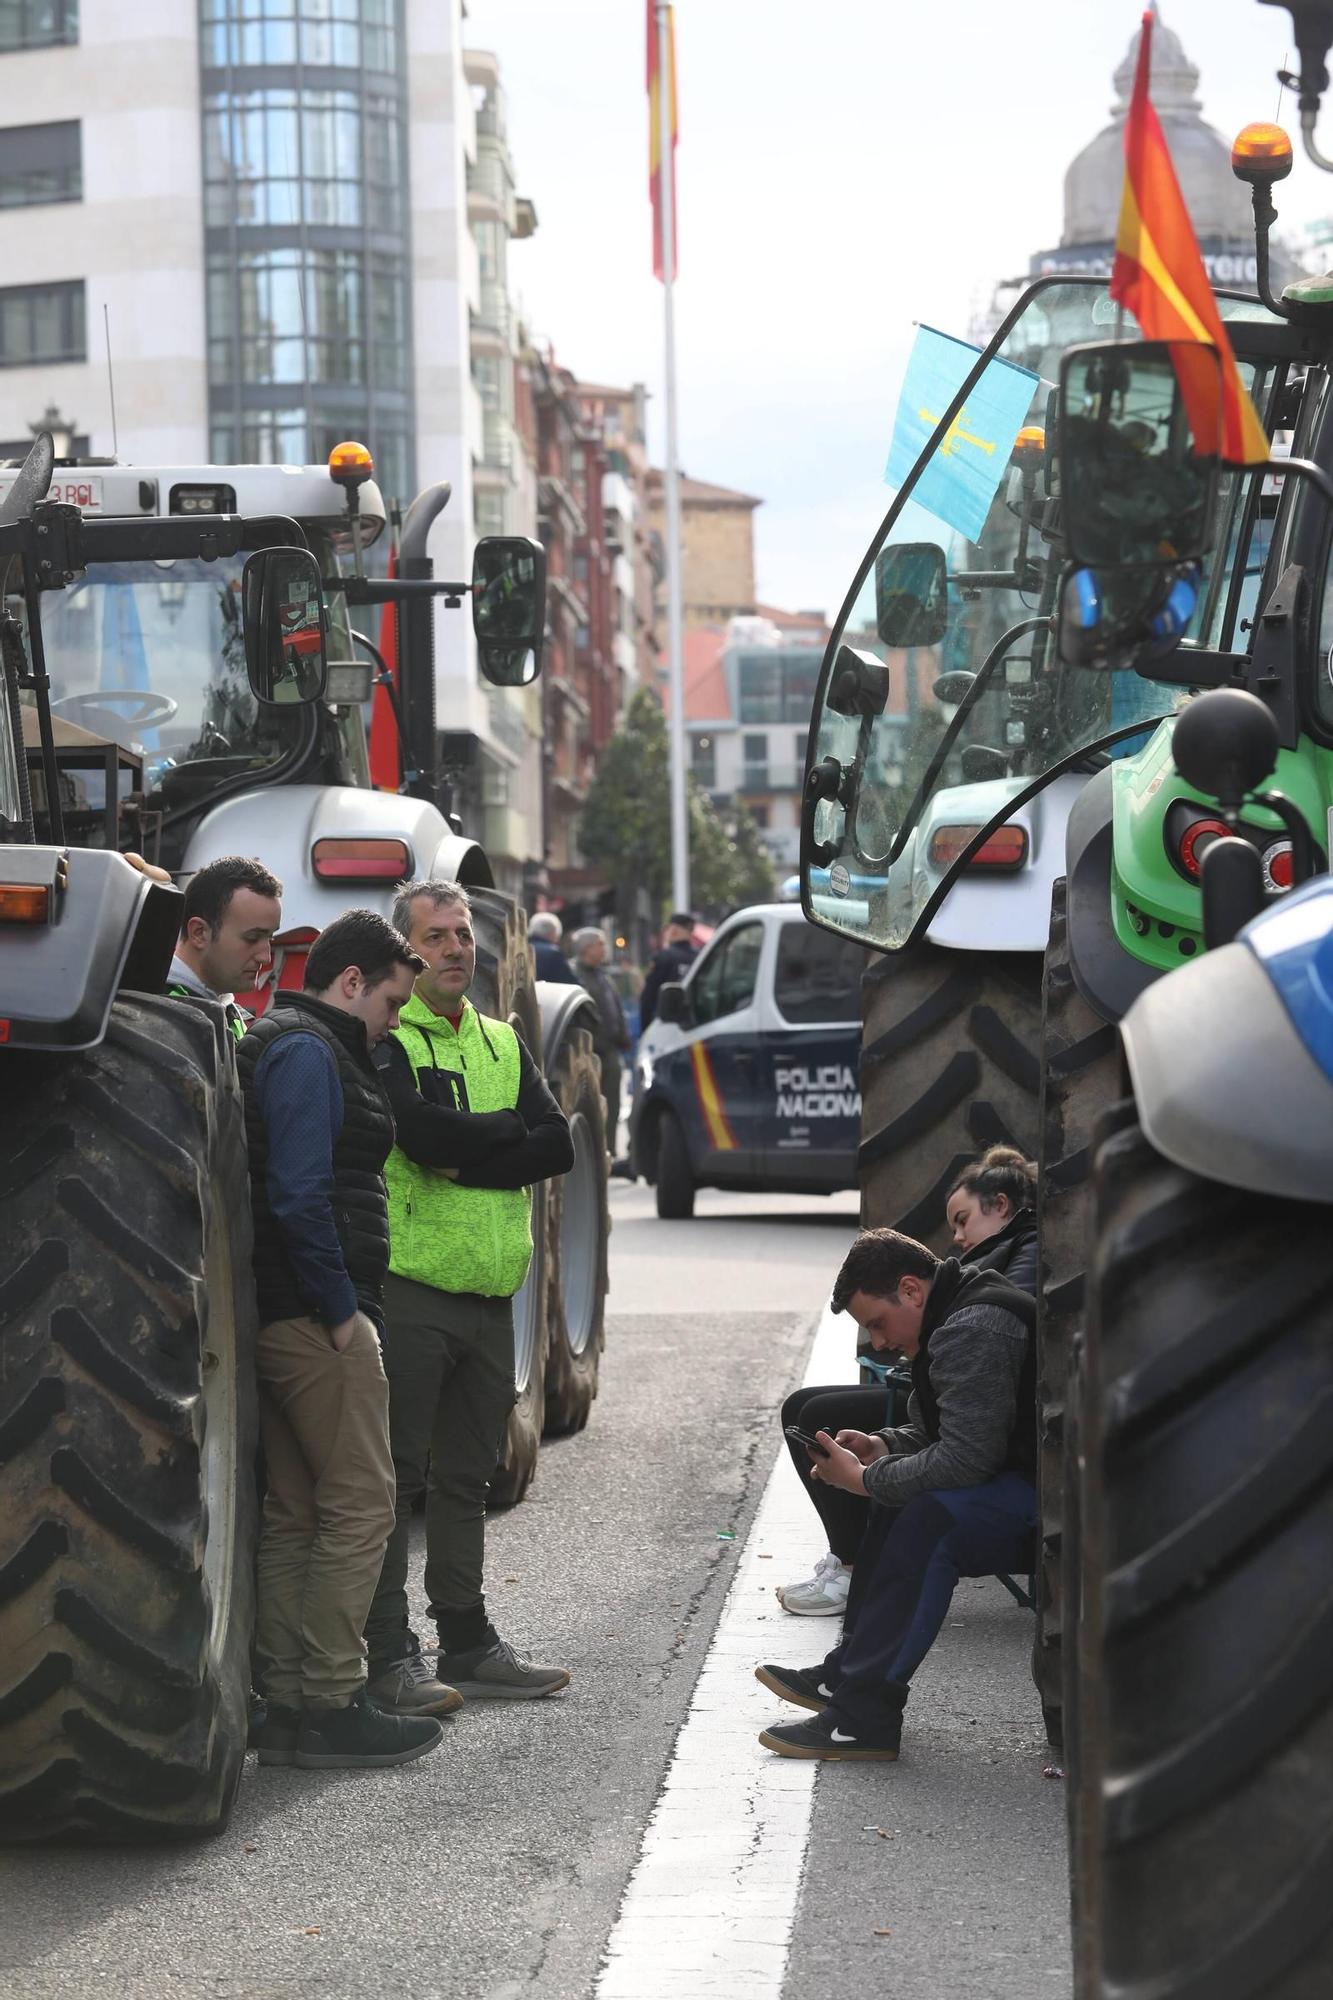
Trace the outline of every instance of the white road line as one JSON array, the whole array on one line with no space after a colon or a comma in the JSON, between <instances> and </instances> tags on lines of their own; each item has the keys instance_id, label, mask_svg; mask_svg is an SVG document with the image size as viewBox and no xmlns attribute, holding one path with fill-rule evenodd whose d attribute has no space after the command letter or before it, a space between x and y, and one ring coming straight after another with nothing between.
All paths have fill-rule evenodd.
<instances>
[{"instance_id":1,"label":"white road line","mask_svg":"<svg viewBox=\"0 0 1333 2000\"><path fill-rule=\"evenodd\" d=\"M782 1447L744 1548L619 1913L595 1991L598 2000L709 2000L777 2000L782 1988L809 1827L816 1763L779 1759L757 1744L758 1732L774 1720L797 1716L753 1678L753 1666L768 1659L801 1666L821 1660L840 1628L834 1619L794 1619L777 1604L773 1587L802 1573L807 1557L820 1551L818 1526ZM853 1330L847 1318L824 1311L804 1377L806 1384L854 1380Z\"/></svg>"}]
</instances>

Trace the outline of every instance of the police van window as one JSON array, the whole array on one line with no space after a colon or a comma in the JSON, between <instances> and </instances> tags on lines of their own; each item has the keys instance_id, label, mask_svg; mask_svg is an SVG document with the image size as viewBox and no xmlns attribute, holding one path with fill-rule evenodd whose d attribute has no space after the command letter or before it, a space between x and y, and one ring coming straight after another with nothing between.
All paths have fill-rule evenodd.
<instances>
[{"instance_id":1,"label":"police van window","mask_svg":"<svg viewBox=\"0 0 1333 2000\"><path fill-rule=\"evenodd\" d=\"M793 921L780 929L774 991L776 1007L785 1020L794 1025L854 1022L860 1020L860 979L867 961L867 952L850 939Z\"/></svg>"},{"instance_id":2,"label":"police van window","mask_svg":"<svg viewBox=\"0 0 1333 2000\"><path fill-rule=\"evenodd\" d=\"M744 1008L753 998L763 937L762 924L746 924L732 932L711 950L691 985L694 1021L699 1025L723 1018Z\"/></svg>"}]
</instances>

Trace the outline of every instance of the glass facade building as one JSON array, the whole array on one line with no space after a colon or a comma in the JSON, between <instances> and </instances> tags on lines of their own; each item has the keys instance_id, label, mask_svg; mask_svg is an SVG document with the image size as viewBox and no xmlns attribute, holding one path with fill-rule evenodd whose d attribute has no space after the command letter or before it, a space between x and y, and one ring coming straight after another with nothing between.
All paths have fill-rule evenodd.
<instances>
[{"instance_id":1,"label":"glass facade building","mask_svg":"<svg viewBox=\"0 0 1333 2000\"><path fill-rule=\"evenodd\" d=\"M220 461L317 462L343 437L359 437L372 448L383 492L406 503L415 491L407 124L403 0L199 0L211 456Z\"/></svg>"}]
</instances>

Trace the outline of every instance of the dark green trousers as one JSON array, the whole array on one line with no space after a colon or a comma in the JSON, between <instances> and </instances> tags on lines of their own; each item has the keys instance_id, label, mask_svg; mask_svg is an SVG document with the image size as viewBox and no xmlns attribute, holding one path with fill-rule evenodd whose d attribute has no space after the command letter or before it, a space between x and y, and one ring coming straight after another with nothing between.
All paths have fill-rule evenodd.
<instances>
[{"instance_id":1,"label":"dark green trousers","mask_svg":"<svg viewBox=\"0 0 1333 2000\"><path fill-rule=\"evenodd\" d=\"M430 1616L439 1624L441 1645L456 1651L484 1641L486 1623L483 1585L485 1505L515 1393L512 1299L449 1293L390 1274L386 1281L384 1363L389 1385L389 1437L396 1482L395 1520L365 1630L371 1678L416 1649L417 1639L410 1626L406 1588L411 1512L424 1489L426 1496L426 1591Z\"/></svg>"}]
</instances>

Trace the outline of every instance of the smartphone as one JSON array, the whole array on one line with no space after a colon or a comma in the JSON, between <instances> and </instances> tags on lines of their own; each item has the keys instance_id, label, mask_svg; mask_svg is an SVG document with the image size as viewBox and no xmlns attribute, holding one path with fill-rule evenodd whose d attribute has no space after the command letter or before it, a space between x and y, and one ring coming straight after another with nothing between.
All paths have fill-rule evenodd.
<instances>
[{"instance_id":1,"label":"smartphone","mask_svg":"<svg viewBox=\"0 0 1333 2000\"><path fill-rule=\"evenodd\" d=\"M827 1456L828 1452L826 1446L818 1441L817 1437L804 1431L795 1425L787 1425L785 1429L785 1435L802 1444L811 1450L822 1456Z\"/></svg>"}]
</instances>

